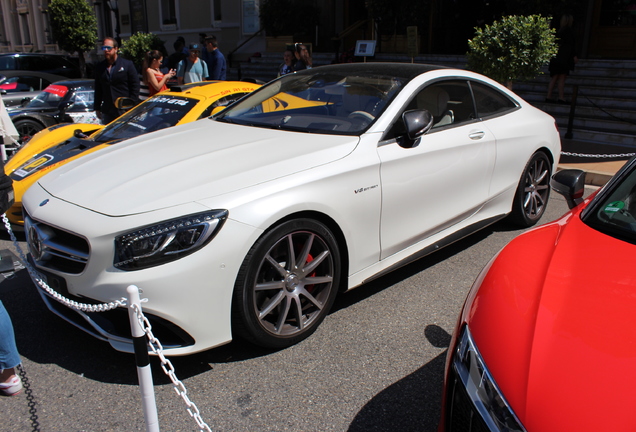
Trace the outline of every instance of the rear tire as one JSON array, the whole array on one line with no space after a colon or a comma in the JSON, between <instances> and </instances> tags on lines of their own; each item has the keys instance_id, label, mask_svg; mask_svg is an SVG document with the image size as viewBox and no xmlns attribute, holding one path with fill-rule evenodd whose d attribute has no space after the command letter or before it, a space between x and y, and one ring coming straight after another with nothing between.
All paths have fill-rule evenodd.
<instances>
[{"instance_id":1,"label":"rear tire","mask_svg":"<svg viewBox=\"0 0 636 432\"><path fill-rule=\"evenodd\" d=\"M233 299L233 331L250 342L268 348L283 348L298 343L313 333L328 313L338 291L341 272L341 262L339 250L335 237L323 223L309 219L299 219L285 222L264 234L251 248L240 269L235 285Z\"/></svg>"},{"instance_id":2,"label":"rear tire","mask_svg":"<svg viewBox=\"0 0 636 432\"><path fill-rule=\"evenodd\" d=\"M514 198L512 211L509 217L510 221L516 225L523 227L530 227L537 223L544 213L547 205L550 192L550 188L549 184L552 171L552 164L547 156L544 152L540 151L533 155L525 167Z\"/></svg>"}]
</instances>

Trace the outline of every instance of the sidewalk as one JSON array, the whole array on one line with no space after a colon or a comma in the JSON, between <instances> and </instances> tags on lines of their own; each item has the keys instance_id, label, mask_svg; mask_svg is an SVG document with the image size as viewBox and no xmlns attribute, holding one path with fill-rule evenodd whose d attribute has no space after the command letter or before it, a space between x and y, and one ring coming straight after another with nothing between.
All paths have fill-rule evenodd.
<instances>
[{"instance_id":1,"label":"sidewalk","mask_svg":"<svg viewBox=\"0 0 636 432\"><path fill-rule=\"evenodd\" d=\"M628 160L623 160L621 161L598 162L580 163L560 163L557 168L557 171L564 169L579 169L586 172L586 176L585 181L586 185L597 186L603 186Z\"/></svg>"}]
</instances>

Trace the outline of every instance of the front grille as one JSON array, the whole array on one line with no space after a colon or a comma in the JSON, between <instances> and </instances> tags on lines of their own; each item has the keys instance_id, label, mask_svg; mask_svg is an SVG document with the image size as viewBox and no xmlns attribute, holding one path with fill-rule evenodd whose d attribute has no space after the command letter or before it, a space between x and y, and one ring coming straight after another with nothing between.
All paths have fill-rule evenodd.
<instances>
[{"instance_id":1,"label":"front grille","mask_svg":"<svg viewBox=\"0 0 636 432\"><path fill-rule=\"evenodd\" d=\"M78 274L84 271L88 261L90 248L87 240L81 237L69 232L32 219L25 211L24 215L25 229L25 234L30 252L33 259L39 267L53 270L70 274Z\"/></svg>"},{"instance_id":2,"label":"front grille","mask_svg":"<svg viewBox=\"0 0 636 432\"><path fill-rule=\"evenodd\" d=\"M445 432L490 432L488 427L475 407L469 397L462 383L452 366L449 377L449 387L447 393L446 425Z\"/></svg>"}]
</instances>

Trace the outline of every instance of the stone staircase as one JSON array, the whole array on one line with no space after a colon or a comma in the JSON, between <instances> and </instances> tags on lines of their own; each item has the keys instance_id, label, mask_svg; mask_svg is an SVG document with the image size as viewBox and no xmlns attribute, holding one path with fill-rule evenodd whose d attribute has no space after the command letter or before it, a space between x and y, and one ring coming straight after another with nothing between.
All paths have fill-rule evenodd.
<instances>
[{"instance_id":1,"label":"stone staircase","mask_svg":"<svg viewBox=\"0 0 636 432\"><path fill-rule=\"evenodd\" d=\"M572 101L576 90L576 95L571 134L567 134L569 118L572 106L544 102L549 80L549 75L546 69L544 74L531 81L515 83L514 90L527 101L555 117L562 136L578 142L582 145L593 143L597 145L615 149L625 148L625 151L633 151L636 147L636 61L624 60L603 60L581 59L572 74L566 79L565 100ZM553 97L557 95L556 88Z\"/></svg>"},{"instance_id":2,"label":"stone staircase","mask_svg":"<svg viewBox=\"0 0 636 432\"><path fill-rule=\"evenodd\" d=\"M566 100L572 100L574 85L578 88L571 133L567 134L571 106L544 102L549 79L546 66L543 74L530 81L514 82L514 91L530 103L550 114L556 119L564 144L564 148L572 152L605 149L609 152L633 152L636 148L636 61L624 60L603 60L581 59L573 72L566 81ZM276 77L278 68L283 59L280 53L263 53L261 57L252 57L249 62L240 63L240 68L233 68L229 73L234 78L250 78L266 82ZM427 63L465 69L466 61L464 56L452 55L422 55L413 59L417 63ZM397 54L377 54L374 61L389 62L411 62L411 58ZM333 63L334 54L314 53L313 59L316 66ZM556 89L552 96L557 96Z\"/></svg>"}]
</instances>

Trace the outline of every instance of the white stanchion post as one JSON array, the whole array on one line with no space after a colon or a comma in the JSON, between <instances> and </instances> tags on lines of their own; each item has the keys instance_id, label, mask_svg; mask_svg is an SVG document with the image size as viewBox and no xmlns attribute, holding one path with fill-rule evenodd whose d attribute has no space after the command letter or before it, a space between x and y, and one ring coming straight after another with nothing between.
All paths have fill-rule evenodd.
<instances>
[{"instance_id":1,"label":"white stanchion post","mask_svg":"<svg viewBox=\"0 0 636 432\"><path fill-rule=\"evenodd\" d=\"M147 337L138 319L135 311L132 305L136 305L141 309L141 302L138 287L131 285L127 287L129 303L129 309L128 309L135 354L140 389L147 432L159 432L159 426L158 417L148 351Z\"/></svg>"}]
</instances>

